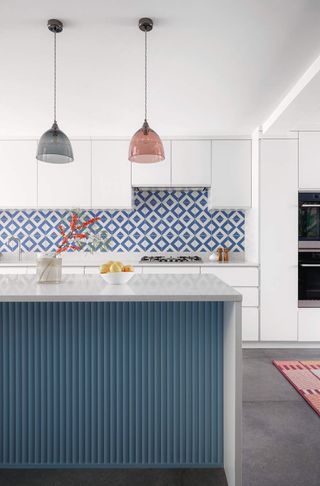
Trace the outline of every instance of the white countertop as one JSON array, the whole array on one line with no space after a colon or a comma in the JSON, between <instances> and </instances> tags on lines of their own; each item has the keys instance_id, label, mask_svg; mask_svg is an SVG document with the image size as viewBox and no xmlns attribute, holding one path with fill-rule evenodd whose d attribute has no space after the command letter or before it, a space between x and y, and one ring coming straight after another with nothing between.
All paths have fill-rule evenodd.
<instances>
[{"instance_id":1,"label":"white countertop","mask_svg":"<svg viewBox=\"0 0 320 486\"><path fill-rule=\"evenodd\" d=\"M248 261L240 258L235 254L231 255L231 261L226 263L222 262L212 261L209 260L209 254L204 254L196 253L203 259L203 263L140 263L140 258L145 254L107 253L96 253L92 255L88 253L86 254L71 253L63 255L63 265L70 267L97 267L109 260L119 260L126 264L131 264L135 266L150 267L166 266L197 267L222 267L226 266L233 267L258 267L257 263ZM4 253L0 258L0 267L4 267L8 266L13 267L34 267L36 264L36 255L33 253L23 253L21 262L18 261L18 256L14 253Z\"/></svg>"},{"instance_id":2,"label":"white countertop","mask_svg":"<svg viewBox=\"0 0 320 486\"><path fill-rule=\"evenodd\" d=\"M136 274L126 285L111 285L107 283L98 275L89 275L85 276L75 275L64 276L60 284L38 284L34 275L0 275L0 301L4 302L13 301L143 301L241 301L242 297L238 292L213 275L148 275Z\"/></svg>"}]
</instances>

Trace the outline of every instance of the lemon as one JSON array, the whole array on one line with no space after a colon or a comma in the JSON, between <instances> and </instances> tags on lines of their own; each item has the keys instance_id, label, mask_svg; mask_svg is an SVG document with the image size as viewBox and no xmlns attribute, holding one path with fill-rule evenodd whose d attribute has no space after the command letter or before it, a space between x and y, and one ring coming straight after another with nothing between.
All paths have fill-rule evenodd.
<instances>
[{"instance_id":1,"label":"lemon","mask_svg":"<svg viewBox=\"0 0 320 486\"><path fill-rule=\"evenodd\" d=\"M109 271L109 266L111 265L107 264L102 264L104 265L101 265L99 269L100 273L108 273Z\"/></svg>"},{"instance_id":2,"label":"lemon","mask_svg":"<svg viewBox=\"0 0 320 486\"><path fill-rule=\"evenodd\" d=\"M115 263L121 267L121 271L123 271L124 267L125 266L121 263L123 262L118 261L116 262Z\"/></svg>"},{"instance_id":3,"label":"lemon","mask_svg":"<svg viewBox=\"0 0 320 486\"><path fill-rule=\"evenodd\" d=\"M118 263L119 262L114 262L114 264L113 262L109 268L109 272L112 273L118 272L122 272L122 268L121 267Z\"/></svg>"}]
</instances>

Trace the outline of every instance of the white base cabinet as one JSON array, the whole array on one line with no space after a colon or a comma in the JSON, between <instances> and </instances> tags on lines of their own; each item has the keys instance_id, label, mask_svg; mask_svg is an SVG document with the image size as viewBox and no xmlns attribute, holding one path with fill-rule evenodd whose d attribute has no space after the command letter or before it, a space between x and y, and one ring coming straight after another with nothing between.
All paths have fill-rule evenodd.
<instances>
[{"instance_id":1,"label":"white base cabinet","mask_svg":"<svg viewBox=\"0 0 320 486\"><path fill-rule=\"evenodd\" d=\"M243 341L259 341L259 272L258 268L254 267L201 267L201 273L206 274L213 274L229 285L234 287L243 297L242 306L242 337Z\"/></svg>"},{"instance_id":2,"label":"white base cabinet","mask_svg":"<svg viewBox=\"0 0 320 486\"><path fill-rule=\"evenodd\" d=\"M162 266L162 265L158 267L157 266L149 267L143 267L143 273L146 274L200 274L200 268L198 267L185 267Z\"/></svg>"},{"instance_id":3,"label":"white base cabinet","mask_svg":"<svg viewBox=\"0 0 320 486\"><path fill-rule=\"evenodd\" d=\"M229 285L235 287L257 287L259 284L259 272L258 268L254 267L224 267L201 267L201 273L208 274L213 274L215 275Z\"/></svg>"},{"instance_id":4,"label":"white base cabinet","mask_svg":"<svg viewBox=\"0 0 320 486\"><path fill-rule=\"evenodd\" d=\"M162 265L156 266L151 266L135 265L135 273L151 274L194 274L213 274L235 288L243 296L242 307L242 337L244 341L258 341L259 337L259 271L257 267L204 267L196 266ZM85 275L97 275L99 272L99 265L94 266L78 265L73 266L65 264L62 268L62 275L78 274ZM36 274L36 266L25 266L13 267L9 266L0 266L0 274ZM102 256L101 261L104 261Z\"/></svg>"},{"instance_id":5,"label":"white base cabinet","mask_svg":"<svg viewBox=\"0 0 320 486\"><path fill-rule=\"evenodd\" d=\"M298 311L298 340L302 342L309 342L320 341L320 308L300 308Z\"/></svg>"},{"instance_id":6,"label":"white base cabinet","mask_svg":"<svg viewBox=\"0 0 320 486\"><path fill-rule=\"evenodd\" d=\"M259 309L255 307L245 307L243 303L242 312L242 341L259 341Z\"/></svg>"}]
</instances>

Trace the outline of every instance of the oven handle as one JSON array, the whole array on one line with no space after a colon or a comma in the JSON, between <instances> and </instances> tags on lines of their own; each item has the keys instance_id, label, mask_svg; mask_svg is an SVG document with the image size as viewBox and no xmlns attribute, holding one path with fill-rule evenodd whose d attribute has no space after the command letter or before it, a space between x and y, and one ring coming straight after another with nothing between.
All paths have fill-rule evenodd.
<instances>
[{"instance_id":1,"label":"oven handle","mask_svg":"<svg viewBox=\"0 0 320 486\"><path fill-rule=\"evenodd\" d=\"M320 267L320 263L318 264L300 264L301 267Z\"/></svg>"}]
</instances>

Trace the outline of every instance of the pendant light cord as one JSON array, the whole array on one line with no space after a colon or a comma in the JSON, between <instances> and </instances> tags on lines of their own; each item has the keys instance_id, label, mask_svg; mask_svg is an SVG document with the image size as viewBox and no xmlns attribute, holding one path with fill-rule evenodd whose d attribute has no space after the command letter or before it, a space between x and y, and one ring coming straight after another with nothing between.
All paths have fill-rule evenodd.
<instances>
[{"instance_id":1,"label":"pendant light cord","mask_svg":"<svg viewBox=\"0 0 320 486\"><path fill-rule=\"evenodd\" d=\"M54 123L56 123L56 32L54 32L54 81L54 103Z\"/></svg>"},{"instance_id":2,"label":"pendant light cord","mask_svg":"<svg viewBox=\"0 0 320 486\"><path fill-rule=\"evenodd\" d=\"M147 121L147 31L145 31L145 121Z\"/></svg>"}]
</instances>

